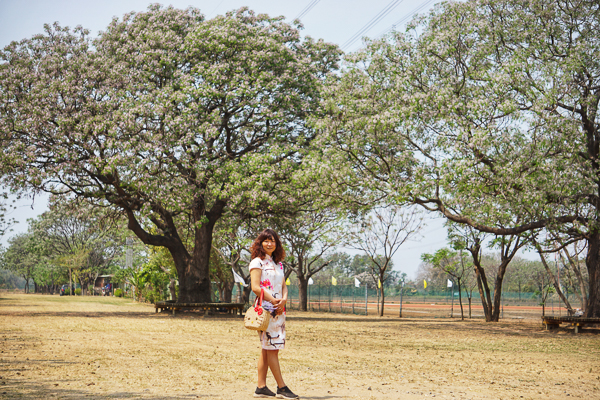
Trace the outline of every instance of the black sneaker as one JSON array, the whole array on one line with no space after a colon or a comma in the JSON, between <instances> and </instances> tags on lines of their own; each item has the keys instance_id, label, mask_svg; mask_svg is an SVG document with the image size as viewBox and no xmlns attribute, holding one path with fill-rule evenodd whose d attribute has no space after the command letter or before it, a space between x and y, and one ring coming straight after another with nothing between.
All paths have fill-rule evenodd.
<instances>
[{"instance_id":1,"label":"black sneaker","mask_svg":"<svg viewBox=\"0 0 600 400\"><path fill-rule=\"evenodd\" d=\"M270 390L269 390L267 386L262 387L264 388L256 388L254 395L255 398L264 398L275 397L276 395L275 393Z\"/></svg>"},{"instance_id":2,"label":"black sneaker","mask_svg":"<svg viewBox=\"0 0 600 400\"><path fill-rule=\"evenodd\" d=\"M299 399L299 396L295 394L286 386L282 388L277 387L277 398L288 399Z\"/></svg>"}]
</instances>

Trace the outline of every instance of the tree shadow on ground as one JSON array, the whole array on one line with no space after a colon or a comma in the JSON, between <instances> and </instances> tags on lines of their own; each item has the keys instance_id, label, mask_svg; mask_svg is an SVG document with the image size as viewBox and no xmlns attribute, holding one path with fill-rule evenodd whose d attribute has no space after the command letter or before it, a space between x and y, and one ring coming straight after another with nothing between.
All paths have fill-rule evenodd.
<instances>
[{"instance_id":1,"label":"tree shadow on ground","mask_svg":"<svg viewBox=\"0 0 600 400\"><path fill-rule=\"evenodd\" d=\"M242 321L242 316L230 314L210 314L206 316L203 312L179 312L174 316L169 312L156 313L152 311L135 311L125 312L103 311L94 312L86 311L43 311L37 312L7 311L5 307L4 309L0 309L0 317L4 316L9 317L55 317L59 318L72 317L101 318L141 318L145 319L154 318L180 318L222 320L233 320Z\"/></svg>"},{"instance_id":2,"label":"tree shadow on ground","mask_svg":"<svg viewBox=\"0 0 600 400\"><path fill-rule=\"evenodd\" d=\"M178 395L162 393L160 394L146 393L147 389L138 391L133 390L129 391L119 391L99 393L92 390L88 392L80 389L69 389L60 386L63 384L42 383L24 380L17 380L19 381L5 382L0 388L0 397L3 399L21 399L25 398L38 399L65 399L69 400L82 399L122 399L177 400L202 399L217 399L222 397L218 394L191 393ZM103 385L110 386L107 382L97 384L99 390ZM93 386L97 386L94 382Z\"/></svg>"},{"instance_id":3,"label":"tree shadow on ground","mask_svg":"<svg viewBox=\"0 0 600 400\"><path fill-rule=\"evenodd\" d=\"M88 385L96 386L88 391L77 389L68 389L64 387L66 381L55 383L44 383L25 380L15 380L11 381L5 381L0 387L0 397L3 399L20 399L24 398L41 399L62 399L66 400L91 399L127 399L170 400L211 399L236 398L235 394L224 397L219 393L212 394L206 393L167 394L163 393L159 394L149 393L149 389L122 391L117 391L99 393L93 389L100 390L105 386L110 386L110 382L92 383ZM324 395L326 396L302 396L303 399L322 400L346 398L347 396ZM250 394L239 395L239 398L251 397Z\"/></svg>"}]
</instances>

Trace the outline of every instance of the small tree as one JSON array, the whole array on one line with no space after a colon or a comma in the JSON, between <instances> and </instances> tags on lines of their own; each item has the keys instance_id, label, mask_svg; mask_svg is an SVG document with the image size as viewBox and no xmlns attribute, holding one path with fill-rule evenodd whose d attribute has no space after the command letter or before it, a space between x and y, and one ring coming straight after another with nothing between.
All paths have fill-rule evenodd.
<instances>
[{"instance_id":1,"label":"small tree","mask_svg":"<svg viewBox=\"0 0 600 400\"><path fill-rule=\"evenodd\" d=\"M572 270L576 278L577 285L569 273L569 279L574 291L579 298L582 310L586 310L587 304L587 293L586 288L588 285L586 281L587 276L583 273L580 265L586 263L580 259L580 254L585 248L585 244L580 251L578 248L578 243L574 243L574 253L571 254L567 246L563 246L560 257L563 264L567 270Z\"/></svg>"},{"instance_id":2,"label":"small tree","mask_svg":"<svg viewBox=\"0 0 600 400\"><path fill-rule=\"evenodd\" d=\"M542 307L542 316L545 316L545 308L547 299L549 295L555 293L554 287L550 280L547 276L547 271L543 269L537 269L535 272L534 278L537 285L534 295L540 299L540 303L539 303Z\"/></svg>"},{"instance_id":3,"label":"small tree","mask_svg":"<svg viewBox=\"0 0 600 400\"><path fill-rule=\"evenodd\" d=\"M391 263L392 258L404 243L418 234L422 225L421 214L414 209L404 209L398 206L380 206L374 208L371 213L364 218L359 223L352 226L349 233L350 241L348 245L364 252L371 260L373 273L378 279L378 287L381 286L381 307L378 314L383 317L385 300L384 284L387 278L386 272Z\"/></svg>"},{"instance_id":4,"label":"small tree","mask_svg":"<svg viewBox=\"0 0 600 400\"><path fill-rule=\"evenodd\" d=\"M486 269L482 263L482 246L485 239L486 235L467 225L449 224L449 238L455 247L465 249L471 253L475 275L485 316L487 322L496 322L499 320L501 304L502 286L508 265L515 256L518 250L528 243L528 239L519 235L497 236L490 242L489 247L499 247L499 261L496 270L493 289L493 301L491 296L491 292L486 273Z\"/></svg>"},{"instance_id":5,"label":"small tree","mask_svg":"<svg viewBox=\"0 0 600 400\"><path fill-rule=\"evenodd\" d=\"M30 288L29 284L34 276L36 267L41 263L39 254L35 250L34 235L30 232L12 236L8 241L9 246L2 254L0 261L1 268L11 271L21 277L25 280L25 293L30 293Z\"/></svg>"},{"instance_id":6,"label":"small tree","mask_svg":"<svg viewBox=\"0 0 600 400\"><path fill-rule=\"evenodd\" d=\"M463 280L468 274L462 255L462 254L447 248L442 248L433 253L429 254L426 253L421 256L422 260L430 263L434 266L452 277L454 282L457 284L459 293L459 301L461 312L461 320L464 320L464 314L462 302L462 292Z\"/></svg>"},{"instance_id":7,"label":"small tree","mask_svg":"<svg viewBox=\"0 0 600 400\"><path fill-rule=\"evenodd\" d=\"M326 253L340 244L344 236L344 227L337 211L324 208L318 209L313 202L306 211L299 211L288 217L275 219L280 235L287 249L286 264L290 273L293 271L297 277L299 288L299 306L301 311L308 311L308 283L311 278L330 263L325 257Z\"/></svg>"},{"instance_id":8,"label":"small tree","mask_svg":"<svg viewBox=\"0 0 600 400\"><path fill-rule=\"evenodd\" d=\"M565 305L567 309L568 315L573 315L574 311L571 306L570 303L560 287L560 284L557 277L550 268L548 264L544 255L546 253L553 253L559 250L543 250L540 244L535 238L532 238L532 241L537 251L541 261L545 269L546 269L547 275L550 279L554 288L554 290ZM558 269L558 264L556 266Z\"/></svg>"}]
</instances>

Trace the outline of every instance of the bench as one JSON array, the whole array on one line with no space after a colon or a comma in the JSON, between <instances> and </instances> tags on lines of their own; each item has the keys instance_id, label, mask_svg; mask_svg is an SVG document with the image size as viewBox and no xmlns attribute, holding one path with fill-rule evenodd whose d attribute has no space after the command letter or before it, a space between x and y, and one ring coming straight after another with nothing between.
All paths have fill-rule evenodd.
<instances>
[{"instance_id":1,"label":"bench","mask_svg":"<svg viewBox=\"0 0 600 400\"><path fill-rule=\"evenodd\" d=\"M542 320L547 330L555 329L559 327L561 323L568 323L572 324L575 328L575 334L579 333L581 329L587 324L600 324L600 318L589 318L569 316L560 317L552 316L543 316Z\"/></svg>"},{"instance_id":2,"label":"bench","mask_svg":"<svg viewBox=\"0 0 600 400\"><path fill-rule=\"evenodd\" d=\"M238 315L243 316L243 310L246 303L179 303L172 301L159 301L155 303L155 312L171 311L174 316L176 311L185 310L203 310L205 315L208 315L209 310L214 310L225 309L227 313L240 314Z\"/></svg>"}]
</instances>

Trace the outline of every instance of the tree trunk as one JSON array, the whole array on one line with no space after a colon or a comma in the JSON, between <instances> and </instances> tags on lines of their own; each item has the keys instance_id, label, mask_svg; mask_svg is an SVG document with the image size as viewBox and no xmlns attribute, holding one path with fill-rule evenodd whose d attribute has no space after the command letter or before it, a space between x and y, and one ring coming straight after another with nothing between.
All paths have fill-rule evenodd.
<instances>
[{"instance_id":1,"label":"tree trunk","mask_svg":"<svg viewBox=\"0 0 600 400\"><path fill-rule=\"evenodd\" d=\"M580 300L582 310L587 310L587 292L585 284L585 280L583 278L579 265L579 258L576 253L577 260L573 260L573 259L565 247L563 250L568 259L569 263L575 274L577 278L578 283L580 292L577 294Z\"/></svg>"},{"instance_id":2,"label":"tree trunk","mask_svg":"<svg viewBox=\"0 0 600 400\"><path fill-rule=\"evenodd\" d=\"M382 317L383 317L384 313L384 308L385 298L384 287L383 282L384 282L383 278L383 274L382 272L379 278L379 282L381 282L381 289L380 287L381 295L381 306L379 316Z\"/></svg>"},{"instance_id":3,"label":"tree trunk","mask_svg":"<svg viewBox=\"0 0 600 400\"><path fill-rule=\"evenodd\" d=\"M470 296L468 297L469 309L469 319L473 318L472 317L472 307L471 309L472 303L472 297Z\"/></svg>"},{"instance_id":4,"label":"tree trunk","mask_svg":"<svg viewBox=\"0 0 600 400\"><path fill-rule=\"evenodd\" d=\"M212 244L212 238L214 223L210 221L203 223L200 227L195 229L195 238L193 256L189 255L180 241L176 246L168 248L173 258L175 266L177 271L179 284L178 303L207 303L211 302L211 288L209 270L210 252Z\"/></svg>"},{"instance_id":5,"label":"tree trunk","mask_svg":"<svg viewBox=\"0 0 600 400\"><path fill-rule=\"evenodd\" d=\"M251 288L251 284L247 284L249 285L243 289L243 302L246 303L250 302L250 294L252 293Z\"/></svg>"},{"instance_id":6,"label":"tree trunk","mask_svg":"<svg viewBox=\"0 0 600 400\"><path fill-rule=\"evenodd\" d=\"M128 218L128 228L144 243L149 245L166 247L172 256L178 276L179 286L178 303L207 303L211 301L211 286L209 268L214 226L222 215L226 202L220 199L216 200L211 209L207 211L202 194L193 200L192 215L192 221L194 225L194 248L192 254L188 253L178 233L172 215L156 206L162 220L152 221L163 231L164 235L152 235L145 231L138 221L132 209L127 205L122 206Z\"/></svg>"},{"instance_id":7,"label":"tree trunk","mask_svg":"<svg viewBox=\"0 0 600 400\"><path fill-rule=\"evenodd\" d=\"M478 241L470 247L468 249L472 256L475 275L476 277L477 285L481 300L486 322L492 322L492 315L490 291L484 269L481 265L480 260L481 255L480 254L481 247Z\"/></svg>"},{"instance_id":8,"label":"tree trunk","mask_svg":"<svg viewBox=\"0 0 600 400\"><path fill-rule=\"evenodd\" d=\"M176 299L176 298L175 279L172 279L171 277L169 285L169 289L171 297L171 300L175 301Z\"/></svg>"},{"instance_id":9,"label":"tree trunk","mask_svg":"<svg viewBox=\"0 0 600 400\"><path fill-rule=\"evenodd\" d=\"M461 280L457 278L457 281L459 293L459 301L461 312L461 320L464 320L464 311L462 301L462 293Z\"/></svg>"},{"instance_id":10,"label":"tree trunk","mask_svg":"<svg viewBox=\"0 0 600 400\"><path fill-rule=\"evenodd\" d=\"M597 231L588 237L588 252L586 258L586 265L588 270L589 280L589 286L587 307L583 316L590 318L600 318L600 231Z\"/></svg>"},{"instance_id":11,"label":"tree trunk","mask_svg":"<svg viewBox=\"0 0 600 400\"><path fill-rule=\"evenodd\" d=\"M382 317L383 317L384 313L384 309L385 295L383 286L382 285L381 292L381 306L379 316Z\"/></svg>"},{"instance_id":12,"label":"tree trunk","mask_svg":"<svg viewBox=\"0 0 600 400\"><path fill-rule=\"evenodd\" d=\"M235 282L224 282L226 283L222 283L220 290L220 300L225 303L231 303L232 298L232 294L234 283Z\"/></svg>"},{"instance_id":13,"label":"tree trunk","mask_svg":"<svg viewBox=\"0 0 600 400\"><path fill-rule=\"evenodd\" d=\"M483 268L479 264L479 262L474 266L477 279L477 284L485 316L486 322L491 322L492 320L491 300L489 288L487 284L487 280L485 276L485 272Z\"/></svg>"},{"instance_id":14,"label":"tree trunk","mask_svg":"<svg viewBox=\"0 0 600 400\"><path fill-rule=\"evenodd\" d=\"M298 276L299 290L299 310L302 311L307 311L308 309L308 301L307 303L308 297L307 298L308 292L308 278L297 274Z\"/></svg>"},{"instance_id":15,"label":"tree trunk","mask_svg":"<svg viewBox=\"0 0 600 400\"><path fill-rule=\"evenodd\" d=\"M560 287L560 284L557 278L550 269L543 255L540 251L540 249L538 249L539 256L548 274L552 279L554 288L566 307L569 315L573 315L573 310L568 300L563 293Z\"/></svg>"},{"instance_id":16,"label":"tree trunk","mask_svg":"<svg viewBox=\"0 0 600 400\"><path fill-rule=\"evenodd\" d=\"M492 317L491 322L497 322L499 321L501 306L502 288L503 280L508 263L507 259L500 264L498 271L495 281L494 294L493 306L492 311Z\"/></svg>"}]
</instances>

